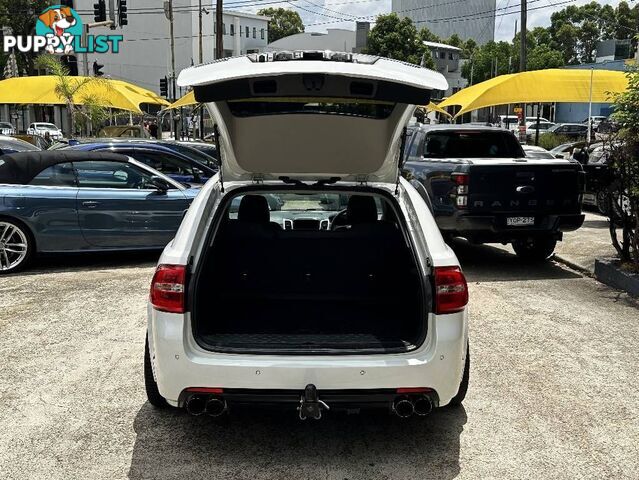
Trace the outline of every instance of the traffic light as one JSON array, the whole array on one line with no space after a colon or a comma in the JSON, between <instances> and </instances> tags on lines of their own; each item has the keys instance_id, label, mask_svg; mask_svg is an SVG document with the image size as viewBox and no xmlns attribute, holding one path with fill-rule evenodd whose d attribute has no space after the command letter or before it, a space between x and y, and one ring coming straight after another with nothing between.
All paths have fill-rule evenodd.
<instances>
[{"instance_id":1,"label":"traffic light","mask_svg":"<svg viewBox=\"0 0 639 480\"><path fill-rule=\"evenodd\" d=\"M104 75L104 72L101 71L102 68L104 68L104 65L97 62L97 60L96 59L93 63L93 72L95 77L99 77Z\"/></svg>"},{"instance_id":2,"label":"traffic light","mask_svg":"<svg viewBox=\"0 0 639 480\"><path fill-rule=\"evenodd\" d=\"M66 66L69 71L69 76L78 76L79 74L78 66L77 57L72 55L62 55L61 58L61 62Z\"/></svg>"},{"instance_id":3,"label":"traffic light","mask_svg":"<svg viewBox=\"0 0 639 480\"><path fill-rule=\"evenodd\" d=\"M126 0L119 0L118 3L118 24L122 27L128 25L127 2Z\"/></svg>"},{"instance_id":4,"label":"traffic light","mask_svg":"<svg viewBox=\"0 0 639 480\"><path fill-rule=\"evenodd\" d=\"M168 78L164 77L160 79L160 92L161 96L167 98L168 96Z\"/></svg>"},{"instance_id":5,"label":"traffic light","mask_svg":"<svg viewBox=\"0 0 639 480\"><path fill-rule=\"evenodd\" d=\"M102 22L106 21L107 14L106 13L106 1L104 0L98 0L98 3L94 3L94 21L97 22Z\"/></svg>"}]
</instances>

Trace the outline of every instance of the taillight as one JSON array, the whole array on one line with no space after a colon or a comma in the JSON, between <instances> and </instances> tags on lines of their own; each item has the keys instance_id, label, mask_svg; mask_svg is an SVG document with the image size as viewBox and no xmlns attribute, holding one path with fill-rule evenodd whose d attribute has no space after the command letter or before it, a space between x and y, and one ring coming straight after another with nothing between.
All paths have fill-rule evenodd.
<instances>
[{"instance_id":1,"label":"taillight","mask_svg":"<svg viewBox=\"0 0 639 480\"><path fill-rule=\"evenodd\" d=\"M445 314L458 312L464 309L468 302L468 290L465 278L459 267L453 266L449 267L435 267L434 271L435 283L435 314Z\"/></svg>"},{"instance_id":2,"label":"taillight","mask_svg":"<svg viewBox=\"0 0 639 480\"><path fill-rule=\"evenodd\" d=\"M452 181L456 184L454 193L455 205L459 208L467 208L468 204L469 182L469 175L465 173L453 173L451 176Z\"/></svg>"},{"instance_id":3,"label":"taillight","mask_svg":"<svg viewBox=\"0 0 639 480\"><path fill-rule=\"evenodd\" d=\"M184 313L185 309L185 267L181 265L158 265L152 281L150 296L151 303L155 309L166 312L175 313Z\"/></svg>"}]
</instances>

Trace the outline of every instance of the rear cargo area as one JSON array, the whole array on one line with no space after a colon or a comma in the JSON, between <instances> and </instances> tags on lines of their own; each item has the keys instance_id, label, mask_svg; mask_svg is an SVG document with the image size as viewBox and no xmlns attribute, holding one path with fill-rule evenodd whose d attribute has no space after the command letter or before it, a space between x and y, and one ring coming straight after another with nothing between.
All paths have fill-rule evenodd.
<instances>
[{"instance_id":1,"label":"rear cargo area","mask_svg":"<svg viewBox=\"0 0 639 480\"><path fill-rule=\"evenodd\" d=\"M197 275L193 317L194 333L199 344L211 350L245 352L300 353L327 352L393 352L410 350L420 343L425 335L428 306L423 297L423 280L410 246L391 208L380 209L379 215L361 208L346 213L347 224L337 229L306 229L286 228L260 208L244 209L241 203L238 218L225 217Z\"/></svg>"}]
</instances>

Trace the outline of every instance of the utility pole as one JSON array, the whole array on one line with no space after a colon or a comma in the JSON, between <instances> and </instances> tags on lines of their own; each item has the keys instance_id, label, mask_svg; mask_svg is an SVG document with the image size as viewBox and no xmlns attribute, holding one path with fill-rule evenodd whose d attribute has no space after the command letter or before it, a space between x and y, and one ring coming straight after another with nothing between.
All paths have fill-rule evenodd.
<instances>
[{"instance_id":1,"label":"utility pole","mask_svg":"<svg viewBox=\"0 0 639 480\"><path fill-rule=\"evenodd\" d=\"M526 44L527 22L527 0L521 0L521 18L520 41L520 72L524 72L526 69Z\"/></svg>"},{"instance_id":2,"label":"utility pole","mask_svg":"<svg viewBox=\"0 0 639 480\"><path fill-rule=\"evenodd\" d=\"M171 88L169 94L170 99L173 103L175 100L176 85L175 64L175 50L174 27L173 0L165 0L164 5L165 17L169 20L170 36L170 55L171 59L170 82ZM177 141L177 135L173 115L173 109L171 109L170 114L171 133Z\"/></svg>"},{"instance_id":3,"label":"utility pole","mask_svg":"<svg viewBox=\"0 0 639 480\"><path fill-rule=\"evenodd\" d=\"M526 71L526 47L527 25L527 0L521 0L520 39L520 72ZM526 138L525 126L526 124L526 107L525 103L521 105L522 109L519 132L520 142L525 142Z\"/></svg>"},{"instance_id":4,"label":"utility pole","mask_svg":"<svg viewBox=\"0 0 639 480\"><path fill-rule=\"evenodd\" d=\"M223 56L223 0L216 0L216 32L215 39L216 37L215 48L215 59L221 59ZM234 34L239 35L240 33L239 31Z\"/></svg>"},{"instance_id":5,"label":"utility pole","mask_svg":"<svg viewBox=\"0 0 639 480\"><path fill-rule=\"evenodd\" d=\"M203 17L202 0L199 0L199 8L198 12L199 16L199 64L203 64Z\"/></svg>"}]
</instances>

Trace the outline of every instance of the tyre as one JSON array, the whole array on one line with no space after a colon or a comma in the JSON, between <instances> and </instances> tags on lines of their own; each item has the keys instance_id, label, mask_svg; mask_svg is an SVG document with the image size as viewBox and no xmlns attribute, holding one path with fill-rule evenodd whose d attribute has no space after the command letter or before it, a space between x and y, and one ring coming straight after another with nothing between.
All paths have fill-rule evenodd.
<instances>
[{"instance_id":1,"label":"tyre","mask_svg":"<svg viewBox=\"0 0 639 480\"><path fill-rule=\"evenodd\" d=\"M596 201L596 205L598 210L602 215L609 216L610 210L610 201L608 192L605 190L599 190L595 195Z\"/></svg>"},{"instance_id":2,"label":"tyre","mask_svg":"<svg viewBox=\"0 0 639 480\"><path fill-rule=\"evenodd\" d=\"M531 241L522 240L513 242L512 246L517 256L527 261L543 261L548 259L553 253L557 243L557 240L550 238L537 238Z\"/></svg>"},{"instance_id":3,"label":"tyre","mask_svg":"<svg viewBox=\"0 0 639 480\"><path fill-rule=\"evenodd\" d=\"M450 402L448 406L455 407L460 406L463 402L467 393L469 385L470 363L470 356L469 347L467 343L466 361L465 359L464 371L457 394L453 398Z\"/></svg>"},{"instance_id":4,"label":"tyre","mask_svg":"<svg viewBox=\"0 0 639 480\"><path fill-rule=\"evenodd\" d=\"M144 376L147 398L150 404L158 408L163 408L169 406L165 399L165 398L160 395L157 385L153 377L148 340L148 333L145 342L144 369Z\"/></svg>"},{"instance_id":5,"label":"tyre","mask_svg":"<svg viewBox=\"0 0 639 480\"><path fill-rule=\"evenodd\" d=\"M0 218L0 274L6 274L18 271L26 267L32 259L35 248L35 243L30 231L20 222L6 218Z\"/></svg>"}]
</instances>

